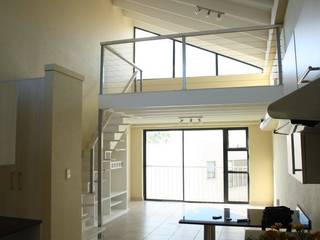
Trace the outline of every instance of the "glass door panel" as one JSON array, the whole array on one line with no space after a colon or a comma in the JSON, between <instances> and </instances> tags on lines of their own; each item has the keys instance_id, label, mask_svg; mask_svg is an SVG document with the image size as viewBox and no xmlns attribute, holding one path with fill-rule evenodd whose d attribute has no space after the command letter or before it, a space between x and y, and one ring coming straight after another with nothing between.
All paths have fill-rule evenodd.
<instances>
[{"instance_id":1,"label":"glass door panel","mask_svg":"<svg viewBox=\"0 0 320 240\"><path fill-rule=\"evenodd\" d=\"M224 202L224 190L223 159L223 130L186 130L184 133L184 183L185 201L214 202Z\"/></svg>"},{"instance_id":2,"label":"glass door panel","mask_svg":"<svg viewBox=\"0 0 320 240\"><path fill-rule=\"evenodd\" d=\"M183 167L182 140L182 131L146 131L146 170L146 199L165 200L183 200L183 172L182 165Z\"/></svg>"}]
</instances>

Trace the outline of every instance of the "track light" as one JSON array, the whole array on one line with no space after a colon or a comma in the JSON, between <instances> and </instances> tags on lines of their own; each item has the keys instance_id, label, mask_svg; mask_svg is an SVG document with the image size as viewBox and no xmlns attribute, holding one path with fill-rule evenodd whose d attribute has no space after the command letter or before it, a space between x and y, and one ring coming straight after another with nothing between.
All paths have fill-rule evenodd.
<instances>
[{"instance_id":1,"label":"track light","mask_svg":"<svg viewBox=\"0 0 320 240\"><path fill-rule=\"evenodd\" d=\"M206 15L207 18L209 18L211 13L211 9L210 11L209 9Z\"/></svg>"},{"instance_id":2,"label":"track light","mask_svg":"<svg viewBox=\"0 0 320 240\"><path fill-rule=\"evenodd\" d=\"M199 123L198 124L202 123L202 120L203 116L188 116L184 117L179 117L179 123L182 124L195 124Z\"/></svg>"},{"instance_id":3,"label":"track light","mask_svg":"<svg viewBox=\"0 0 320 240\"><path fill-rule=\"evenodd\" d=\"M196 6L196 8L194 12L195 15L198 15L199 14L201 10L199 6Z\"/></svg>"},{"instance_id":4,"label":"track light","mask_svg":"<svg viewBox=\"0 0 320 240\"><path fill-rule=\"evenodd\" d=\"M204 7L197 5L196 4L194 14L197 15L199 15L200 14L202 10L206 12L206 16L208 19L211 15L213 13L217 14L217 19L219 22L222 18L222 16L226 13L221 11L220 11Z\"/></svg>"}]
</instances>

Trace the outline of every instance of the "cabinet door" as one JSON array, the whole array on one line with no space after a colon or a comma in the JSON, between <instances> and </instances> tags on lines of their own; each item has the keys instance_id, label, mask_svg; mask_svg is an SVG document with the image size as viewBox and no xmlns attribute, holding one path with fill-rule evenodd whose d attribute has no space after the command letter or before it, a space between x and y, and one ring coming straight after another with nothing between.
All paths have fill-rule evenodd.
<instances>
[{"instance_id":1,"label":"cabinet door","mask_svg":"<svg viewBox=\"0 0 320 240\"><path fill-rule=\"evenodd\" d=\"M298 21L295 29L296 45L298 71L299 79L309 66L316 67L320 67L320 32L319 28L320 18L320 0L309 0L304 2L303 7ZM306 79L314 80L319 77L320 71L317 71L310 74Z\"/></svg>"},{"instance_id":2,"label":"cabinet door","mask_svg":"<svg viewBox=\"0 0 320 240\"><path fill-rule=\"evenodd\" d=\"M43 121L41 111L42 102L40 101L41 89L38 85L23 84L21 83L18 88L18 104L17 129L18 137L16 141L16 146L17 150L16 155L17 202L16 204L17 208L17 213L18 217L27 218L39 218L39 211L41 204L40 198L42 189L41 187L44 181L41 175L43 171L43 166L41 165L44 160L39 157L43 147L43 139L41 135Z\"/></svg>"},{"instance_id":3,"label":"cabinet door","mask_svg":"<svg viewBox=\"0 0 320 240\"><path fill-rule=\"evenodd\" d=\"M15 168L14 164L9 166L0 166L0 215L3 216L8 216L15 217L17 212L16 209L17 192L16 191L16 177Z\"/></svg>"},{"instance_id":4,"label":"cabinet door","mask_svg":"<svg viewBox=\"0 0 320 240\"><path fill-rule=\"evenodd\" d=\"M16 109L17 101L16 88L15 84L9 83L0 83L0 165L10 165L15 163L15 151L16 129Z\"/></svg>"}]
</instances>

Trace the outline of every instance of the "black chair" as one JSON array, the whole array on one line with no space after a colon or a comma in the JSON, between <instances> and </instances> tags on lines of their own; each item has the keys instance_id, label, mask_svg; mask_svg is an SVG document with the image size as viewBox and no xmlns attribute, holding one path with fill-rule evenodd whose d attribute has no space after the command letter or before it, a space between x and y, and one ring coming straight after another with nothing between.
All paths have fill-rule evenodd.
<instances>
[{"instance_id":1,"label":"black chair","mask_svg":"<svg viewBox=\"0 0 320 240\"><path fill-rule=\"evenodd\" d=\"M282 225L281 228L285 228L289 233L291 230L292 214L295 212L291 210L291 209L284 206L281 206L277 207L266 207L263 212L262 223L262 230L266 231L266 228L270 228L273 224L279 223Z\"/></svg>"}]
</instances>

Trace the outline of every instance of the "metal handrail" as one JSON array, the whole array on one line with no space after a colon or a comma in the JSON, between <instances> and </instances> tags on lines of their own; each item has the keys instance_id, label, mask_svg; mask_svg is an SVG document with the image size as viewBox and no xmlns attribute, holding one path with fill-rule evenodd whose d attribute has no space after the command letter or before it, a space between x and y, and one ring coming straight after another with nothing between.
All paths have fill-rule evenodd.
<instances>
[{"instance_id":1,"label":"metal handrail","mask_svg":"<svg viewBox=\"0 0 320 240\"><path fill-rule=\"evenodd\" d=\"M110 41L101 42L100 45L106 48L109 45L122 44L139 42L146 41L159 40L166 39L170 39L186 37L193 37L207 35L212 35L230 33L241 32L245 32L261 30L273 29L282 27L282 25L276 25L254 26L249 27L245 27L233 28L225 29L211 30L205 31L189 32L174 34L161 35L152 37L138 38L133 38L120 40Z\"/></svg>"},{"instance_id":2,"label":"metal handrail","mask_svg":"<svg viewBox=\"0 0 320 240\"><path fill-rule=\"evenodd\" d=\"M112 48L108 46L105 46L101 49L105 48L113 54L120 58L120 59L124 61L128 64L132 66L133 68L138 70L140 73L140 92L142 92L142 87L143 81L142 76L143 70L140 68L134 63L130 61L123 56L118 52ZM136 83L136 79L137 71L134 71L134 73L131 78L130 78L123 91L121 92L124 93L128 90L127 89L133 80L135 81L134 93L135 92L137 91Z\"/></svg>"},{"instance_id":3,"label":"metal handrail","mask_svg":"<svg viewBox=\"0 0 320 240\"><path fill-rule=\"evenodd\" d=\"M122 92L122 93L126 93L129 88L134 80L135 82L136 80L136 76L137 78L138 71L135 71L126 85L123 91Z\"/></svg>"},{"instance_id":4,"label":"metal handrail","mask_svg":"<svg viewBox=\"0 0 320 240\"><path fill-rule=\"evenodd\" d=\"M304 83L308 83L311 81L309 80L305 80L305 79L310 72L313 71L319 71L320 69L320 67L315 67L309 66L307 69L298 81L298 84Z\"/></svg>"}]
</instances>

